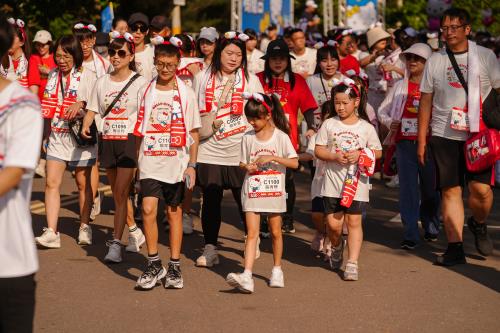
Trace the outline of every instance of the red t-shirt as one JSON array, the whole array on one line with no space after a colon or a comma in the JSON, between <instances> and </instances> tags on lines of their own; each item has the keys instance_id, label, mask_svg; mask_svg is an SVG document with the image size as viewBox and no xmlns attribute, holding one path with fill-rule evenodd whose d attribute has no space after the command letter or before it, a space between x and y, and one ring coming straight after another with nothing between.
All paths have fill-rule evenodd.
<instances>
[{"instance_id":1,"label":"red t-shirt","mask_svg":"<svg viewBox=\"0 0 500 333\"><path fill-rule=\"evenodd\" d=\"M290 138L295 149L298 150L298 122L297 118L299 109L303 113L309 110L315 110L318 106L304 78L298 74L294 73L295 83L293 90L290 87L290 83L282 79L274 79L272 83L272 87L269 87L265 80L264 72L262 72L257 74L266 94L270 94L274 93L278 95L290 125Z\"/></svg>"},{"instance_id":2,"label":"red t-shirt","mask_svg":"<svg viewBox=\"0 0 500 333\"><path fill-rule=\"evenodd\" d=\"M396 142L402 140L417 140L418 119L418 111L420 100L421 95L418 83L408 82L408 93L402 116L400 128L396 136Z\"/></svg>"},{"instance_id":3,"label":"red t-shirt","mask_svg":"<svg viewBox=\"0 0 500 333\"><path fill-rule=\"evenodd\" d=\"M29 86L35 85L39 87L38 95L41 102L43 96L44 90L47 83L47 77L42 77L38 66L42 65L46 67L50 70L54 69L56 66L52 54L45 58L40 57L38 54L32 54L29 60L28 81Z\"/></svg>"},{"instance_id":4,"label":"red t-shirt","mask_svg":"<svg viewBox=\"0 0 500 333\"><path fill-rule=\"evenodd\" d=\"M354 70L359 76L360 70L360 66L358 61L355 57L351 55L347 55L347 56L340 60L340 72L345 75L346 72L351 69Z\"/></svg>"}]
</instances>

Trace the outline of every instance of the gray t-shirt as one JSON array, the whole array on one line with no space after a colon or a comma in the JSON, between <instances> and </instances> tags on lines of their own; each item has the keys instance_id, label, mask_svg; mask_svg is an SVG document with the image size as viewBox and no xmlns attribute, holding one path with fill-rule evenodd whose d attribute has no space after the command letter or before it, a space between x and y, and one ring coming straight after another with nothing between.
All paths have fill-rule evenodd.
<instances>
[{"instance_id":1,"label":"gray t-shirt","mask_svg":"<svg viewBox=\"0 0 500 333\"><path fill-rule=\"evenodd\" d=\"M446 138L454 140L465 141L468 136L468 132L463 130L458 130L451 128L452 114L452 109L461 110L466 109L467 103L467 97L465 91L461 85L445 50L444 49L433 54L427 61L420 87L421 93L433 93L432 112L431 126L432 130L432 135ZM483 99L487 97L492 87L496 89L500 87L500 67L494 53L490 50L477 45L480 81L481 97ZM468 73L467 58L468 53L454 54L466 82Z\"/></svg>"}]
</instances>

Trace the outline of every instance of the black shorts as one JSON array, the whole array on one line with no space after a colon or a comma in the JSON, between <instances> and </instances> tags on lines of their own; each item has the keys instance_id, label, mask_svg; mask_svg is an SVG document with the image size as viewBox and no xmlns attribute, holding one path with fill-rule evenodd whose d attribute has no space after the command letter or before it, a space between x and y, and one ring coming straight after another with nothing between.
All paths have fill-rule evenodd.
<instances>
[{"instance_id":1,"label":"black shorts","mask_svg":"<svg viewBox=\"0 0 500 333\"><path fill-rule=\"evenodd\" d=\"M35 307L35 299L36 283L34 279L34 274L31 275L11 278L0 278L0 332L33 332L33 322Z\"/></svg>"},{"instance_id":2,"label":"black shorts","mask_svg":"<svg viewBox=\"0 0 500 333\"><path fill-rule=\"evenodd\" d=\"M312 199L312 206L311 211L314 213L323 213L325 212L323 198L319 196Z\"/></svg>"},{"instance_id":3,"label":"black shorts","mask_svg":"<svg viewBox=\"0 0 500 333\"><path fill-rule=\"evenodd\" d=\"M102 143L99 150L99 158L100 166L107 169L120 168L137 168L137 160L136 143L137 137L130 133L127 140L104 140L100 137L99 139Z\"/></svg>"},{"instance_id":4,"label":"black shorts","mask_svg":"<svg viewBox=\"0 0 500 333\"><path fill-rule=\"evenodd\" d=\"M340 205L341 198L323 197L324 209L324 214L329 214L341 212L348 214L358 215L362 214L366 206L367 202L358 201L354 200L349 208Z\"/></svg>"},{"instance_id":5,"label":"black shorts","mask_svg":"<svg viewBox=\"0 0 500 333\"><path fill-rule=\"evenodd\" d=\"M465 142L461 141L453 140L441 137L432 136L429 141L429 146L436 166L437 182L436 182L438 189L459 186L463 187L466 181L476 181L485 184L491 184L493 168L480 173L472 173L467 170L465 160L464 146Z\"/></svg>"},{"instance_id":6,"label":"black shorts","mask_svg":"<svg viewBox=\"0 0 500 333\"><path fill-rule=\"evenodd\" d=\"M202 163L198 163L197 168L197 184L203 188L205 188L211 185L215 185L223 188L224 189L240 188L242 187L246 172L238 166L230 166L210 164Z\"/></svg>"},{"instance_id":7,"label":"black shorts","mask_svg":"<svg viewBox=\"0 0 500 333\"><path fill-rule=\"evenodd\" d=\"M180 182L173 184L166 183L158 180L147 178L149 179L141 179L140 182L141 190L141 194L143 198L148 197L154 197L159 199L163 198L167 206L176 207L181 205L183 201L184 197L184 192L185 186L184 182Z\"/></svg>"}]
</instances>

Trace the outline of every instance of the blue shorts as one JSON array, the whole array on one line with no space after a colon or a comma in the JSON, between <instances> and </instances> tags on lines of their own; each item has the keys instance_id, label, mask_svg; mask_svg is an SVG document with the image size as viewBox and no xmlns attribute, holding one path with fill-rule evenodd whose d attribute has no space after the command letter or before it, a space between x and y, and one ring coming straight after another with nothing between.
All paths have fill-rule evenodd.
<instances>
[{"instance_id":1,"label":"blue shorts","mask_svg":"<svg viewBox=\"0 0 500 333\"><path fill-rule=\"evenodd\" d=\"M85 160L70 161L66 161L57 157L47 155L46 158L47 161L51 160L67 164L68 166L72 168L79 167L90 167L96 164L96 158Z\"/></svg>"}]
</instances>

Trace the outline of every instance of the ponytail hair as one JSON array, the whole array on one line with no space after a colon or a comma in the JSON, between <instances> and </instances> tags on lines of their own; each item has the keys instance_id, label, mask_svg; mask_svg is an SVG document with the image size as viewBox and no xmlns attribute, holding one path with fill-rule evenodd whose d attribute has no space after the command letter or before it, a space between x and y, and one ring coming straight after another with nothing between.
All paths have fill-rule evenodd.
<instances>
[{"instance_id":1,"label":"ponytail hair","mask_svg":"<svg viewBox=\"0 0 500 333\"><path fill-rule=\"evenodd\" d=\"M278 97L274 94L270 95L256 93L262 97L262 101L258 100L261 98L254 98L250 96L245 96L248 100L245 106L244 112L247 118L262 118L271 113L270 115L275 126L280 130L289 135L290 131L289 123L286 117Z\"/></svg>"}]
</instances>

